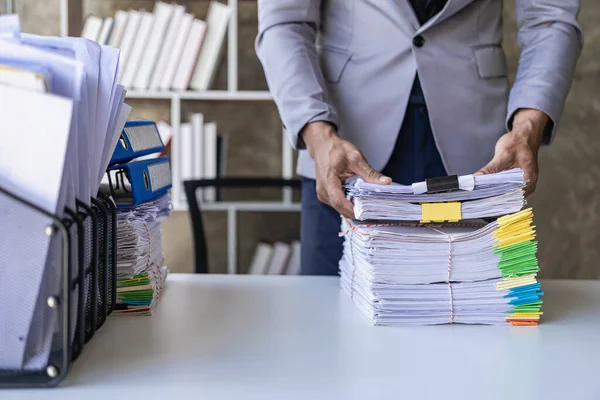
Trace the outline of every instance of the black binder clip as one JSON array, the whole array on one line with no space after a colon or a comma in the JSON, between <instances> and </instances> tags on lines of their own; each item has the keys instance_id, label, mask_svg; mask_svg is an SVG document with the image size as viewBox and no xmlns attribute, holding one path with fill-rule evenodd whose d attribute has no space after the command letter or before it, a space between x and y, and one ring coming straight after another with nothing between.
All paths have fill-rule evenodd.
<instances>
[{"instance_id":1,"label":"black binder clip","mask_svg":"<svg viewBox=\"0 0 600 400\"><path fill-rule=\"evenodd\" d=\"M434 178L426 179L427 190L427 194L446 192L457 190L459 189L459 181L457 175L452 175L450 176L438 177Z\"/></svg>"}]
</instances>

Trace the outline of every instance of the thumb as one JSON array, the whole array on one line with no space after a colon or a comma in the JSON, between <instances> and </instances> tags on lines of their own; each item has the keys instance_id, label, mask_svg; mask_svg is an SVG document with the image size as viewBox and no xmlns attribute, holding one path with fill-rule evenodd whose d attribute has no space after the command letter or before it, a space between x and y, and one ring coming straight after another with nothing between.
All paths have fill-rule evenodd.
<instances>
[{"instance_id":1,"label":"thumb","mask_svg":"<svg viewBox=\"0 0 600 400\"><path fill-rule=\"evenodd\" d=\"M483 167L474 174L475 176L491 174L501 172L501 169L502 170L500 161L495 157L485 166Z\"/></svg>"},{"instance_id":2,"label":"thumb","mask_svg":"<svg viewBox=\"0 0 600 400\"><path fill-rule=\"evenodd\" d=\"M366 160L362 159L356 163L353 167L353 172L359 176L365 181L369 183L378 184L389 184L392 182L391 178L384 175L377 171L366 162Z\"/></svg>"}]
</instances>

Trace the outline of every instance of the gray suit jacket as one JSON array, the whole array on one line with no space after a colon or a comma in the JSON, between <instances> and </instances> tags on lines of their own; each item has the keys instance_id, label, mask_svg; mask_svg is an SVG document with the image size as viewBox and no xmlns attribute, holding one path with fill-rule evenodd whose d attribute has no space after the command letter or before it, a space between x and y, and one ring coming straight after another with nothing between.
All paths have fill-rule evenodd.
<instances>
[{"instance_id":1,"label":"gray suit jacket","mask_svg":"<svg viewBox=\"0 0 600 400\"><path fill-rule=\"evenodd\" d=\"M357 145L374 169L381 170L387 163L402 123L415 75L418 71L428 108L435 139L447 172L451 174L470 174L491 161L497 139L510 127L511 117L518 108L535 108L543 111L552 119L544 138L545 145L551 142L561 115L583 42L581 30L576 20L579 9L579 0L516 0L518 27L518 42L522 51L515 83L509 92L506 62L502 46L502 0L449 0L444 9L424 25L420 25L408 0L259 0L259 31L256 41L256 51L264 68L267 81L293 146L300 149L305 148L298 135L307 122L322 120L335 124L341 137ZM306 151L300 151L298 169L300 175L314 178L314 163ZM414 38L420 35L424 40L422 47Z\"/></svg>"}]
</instances>

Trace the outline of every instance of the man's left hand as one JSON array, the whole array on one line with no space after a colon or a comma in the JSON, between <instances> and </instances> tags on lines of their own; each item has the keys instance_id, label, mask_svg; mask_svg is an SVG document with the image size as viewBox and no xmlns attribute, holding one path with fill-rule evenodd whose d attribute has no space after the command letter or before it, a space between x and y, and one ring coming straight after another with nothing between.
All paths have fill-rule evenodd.
<instances>
[{"instance_id":1,"label":"man's left hand","mask_svg":"<svg viewBox=\"0 0 600 400\"><path fill-rule=\"evenodd\" d=\"M540 147L545 127L548 121L548 116L541 111L532 109L520 109L514 115L512 130L501 137L498 141L495 147L495 154L492 160L485 166L475 173L475 175L480 175L500 172L512 168L521 168L524 172L524 177L528 182L525 192L525 196L531 195L535 189L538 177L538 151Z\"/></svg>"}]
</instances>

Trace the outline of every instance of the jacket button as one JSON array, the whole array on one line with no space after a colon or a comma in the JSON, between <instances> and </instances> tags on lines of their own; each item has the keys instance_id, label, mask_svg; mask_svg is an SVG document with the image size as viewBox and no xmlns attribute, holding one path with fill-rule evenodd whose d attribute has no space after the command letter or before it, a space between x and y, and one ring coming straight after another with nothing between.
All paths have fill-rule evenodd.
<instances>
[{"instance_id":1,"label":"jacket button","mask_svg":"<svg viewBox=\"0 0 600 400\"><path fill-rule=\"evenodd\" d=\"M417 47L419 48L423 46L425 42L425 39L420 35L419 35L413 38L413 44Z\"/></svg>"}]
</instances>

